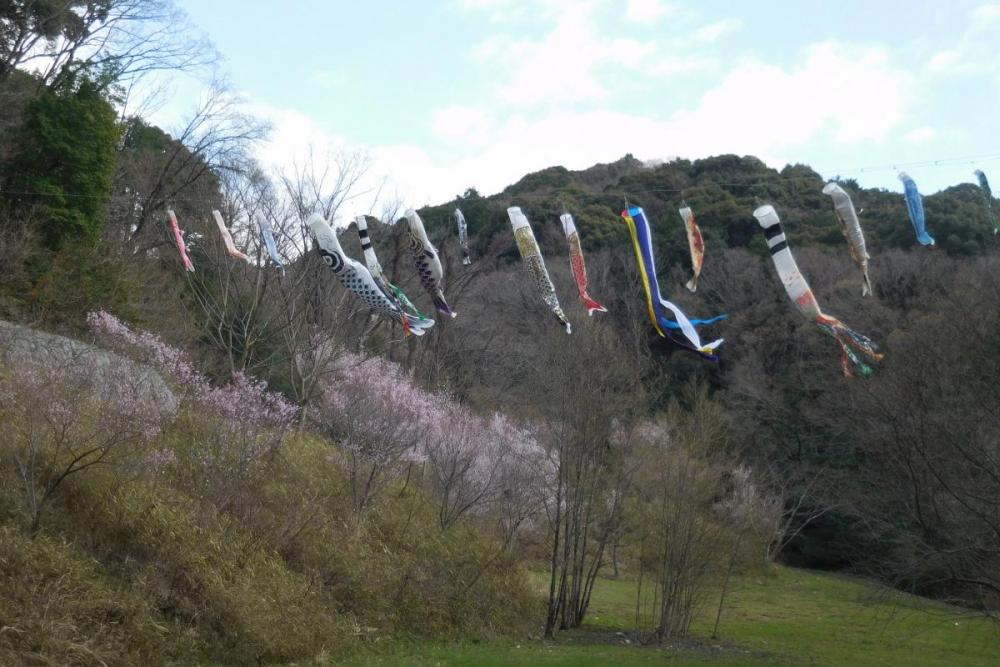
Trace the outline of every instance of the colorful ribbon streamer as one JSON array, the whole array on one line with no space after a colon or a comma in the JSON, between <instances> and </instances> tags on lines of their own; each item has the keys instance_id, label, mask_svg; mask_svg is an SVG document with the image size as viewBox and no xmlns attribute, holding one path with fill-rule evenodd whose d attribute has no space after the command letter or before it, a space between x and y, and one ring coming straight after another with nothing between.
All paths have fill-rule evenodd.
<instances>
[{"instance_id":1,"label":"colorful ribbon streamer","mask_svg":"<svg viewBox=\"0 0 1000 667\"><path fill-rule=\"evenodd\" d=\"M724 339L718 339L706 345L701 340L695 327L713 324L727 317L722 315L706 320L690 320L677 306L662 298L656 271L651 239L651 233L648 221L642 208L633 207L621 214L628 226L645 292L650 319L658 334L685 349L695 352L712 361L719 360L714 351L723 343ZM678 330L683 338L672 334ZM673 320L664 312L669 311L673 316Z\"/></svg>"}]
</instances>

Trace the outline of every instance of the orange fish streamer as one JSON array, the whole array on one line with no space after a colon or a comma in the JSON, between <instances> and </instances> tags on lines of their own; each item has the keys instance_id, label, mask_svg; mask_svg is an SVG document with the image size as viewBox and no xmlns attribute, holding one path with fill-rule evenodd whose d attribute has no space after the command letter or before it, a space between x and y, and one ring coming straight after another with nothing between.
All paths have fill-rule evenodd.
<instances>
[{"instance_id":1,"label":"orange fish streamer","mask_svg":"<svg viewBox=\"0 0 1000 667\"><path fill-rule=\"evenodd\" d=\"M692 292L696 292L698 280L704 263L704 240L701 232L691 208L686 206L679 209L679 213L684 222L688 240L693 270L693 277L686 283L686 287Z\"/></svg>"}]
</instances>

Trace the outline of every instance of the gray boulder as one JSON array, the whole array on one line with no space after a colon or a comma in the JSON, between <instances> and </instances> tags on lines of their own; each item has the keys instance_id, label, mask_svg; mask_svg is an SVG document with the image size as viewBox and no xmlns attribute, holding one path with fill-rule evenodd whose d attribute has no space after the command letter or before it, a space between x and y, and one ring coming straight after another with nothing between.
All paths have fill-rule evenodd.
<instances>
[{"instance_id":1,"label":"gray boulder","mask_svg":"<svg viewBox=\"0 0 1000 667\"><path fill-rule=\"evenodd\" d=\"M93 387L99 388L121 376L121 369L126 369L133 380L130 384L130 389L143 393L145 398L155 403L165 413L175 413L179 406L179 402L159 373L153 369L136 363L117 354L77 340L32 329L0 320L0 365L26 362L43 366L65 366L84 363L93 370Z\"/></svg>"}]
</instances>

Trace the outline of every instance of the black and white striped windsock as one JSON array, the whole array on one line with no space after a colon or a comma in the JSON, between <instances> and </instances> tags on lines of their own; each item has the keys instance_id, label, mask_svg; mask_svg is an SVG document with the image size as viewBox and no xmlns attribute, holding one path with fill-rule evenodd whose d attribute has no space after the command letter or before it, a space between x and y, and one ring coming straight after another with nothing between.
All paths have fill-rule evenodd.
<instances>
[{"instance_id":1,"label":"black and white striped windsock","mask_svg":"<svg viewBox=\"0 0 1000 667\"><path fill-rule=\"evenodd\" d=\"M807 281L802 275L792 254L781 222L773 206L763 204L752 213L764 231L771 257L787 294L802 315L815 323L826 333L834 338L841 347L841 366L846 377L852 375L852 367L857 372L866 376L872 374L872 369L864 363L863 356L876 362L882 358L873 342L865 336L849 328L838 319L823 313Z\"/></svg>"},{"instance_id":2,"label":"black and white striped windsock","mask_svg":"<svg viewBox=\"0 0 1000 667\"><path fill-rule=\"evenodd\" d=\"M355 222L364 256L366 265L372 275L379 279L383 279L383 270L379 263L368 232L367 223L367 216L361 215L355 217Z\"/></svg>"}]
</instances>

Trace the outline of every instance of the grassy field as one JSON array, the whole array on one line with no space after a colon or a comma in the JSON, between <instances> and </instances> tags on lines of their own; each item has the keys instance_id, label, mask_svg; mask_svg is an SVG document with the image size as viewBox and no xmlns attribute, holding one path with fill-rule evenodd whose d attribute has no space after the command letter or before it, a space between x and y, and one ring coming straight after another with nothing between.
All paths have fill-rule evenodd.
<instances>
[{"instance_id":1,"label":"grassy field","mask_svg":"<svg viewBox=\"0 0 1000 667\"><path fill-rule=\"evenodd\" d=\"M692 640L659 649L624 643L635 626L635 582L599 581L586 627L578 632L564 633L555 643L533 640L455 644L403 644L336 664L341 667L412 665L420 667L578 667L660 665L675 667L753 667L766 665L824 667L993 667L1000 665L1000 629L984 620L956 609L875 587L868 583L840 576L777 567L771 574L742 578L733 590L722 619L718 639L710 639L715 610L707 609L695 622Z\"/></svg>"}]
</instances>

